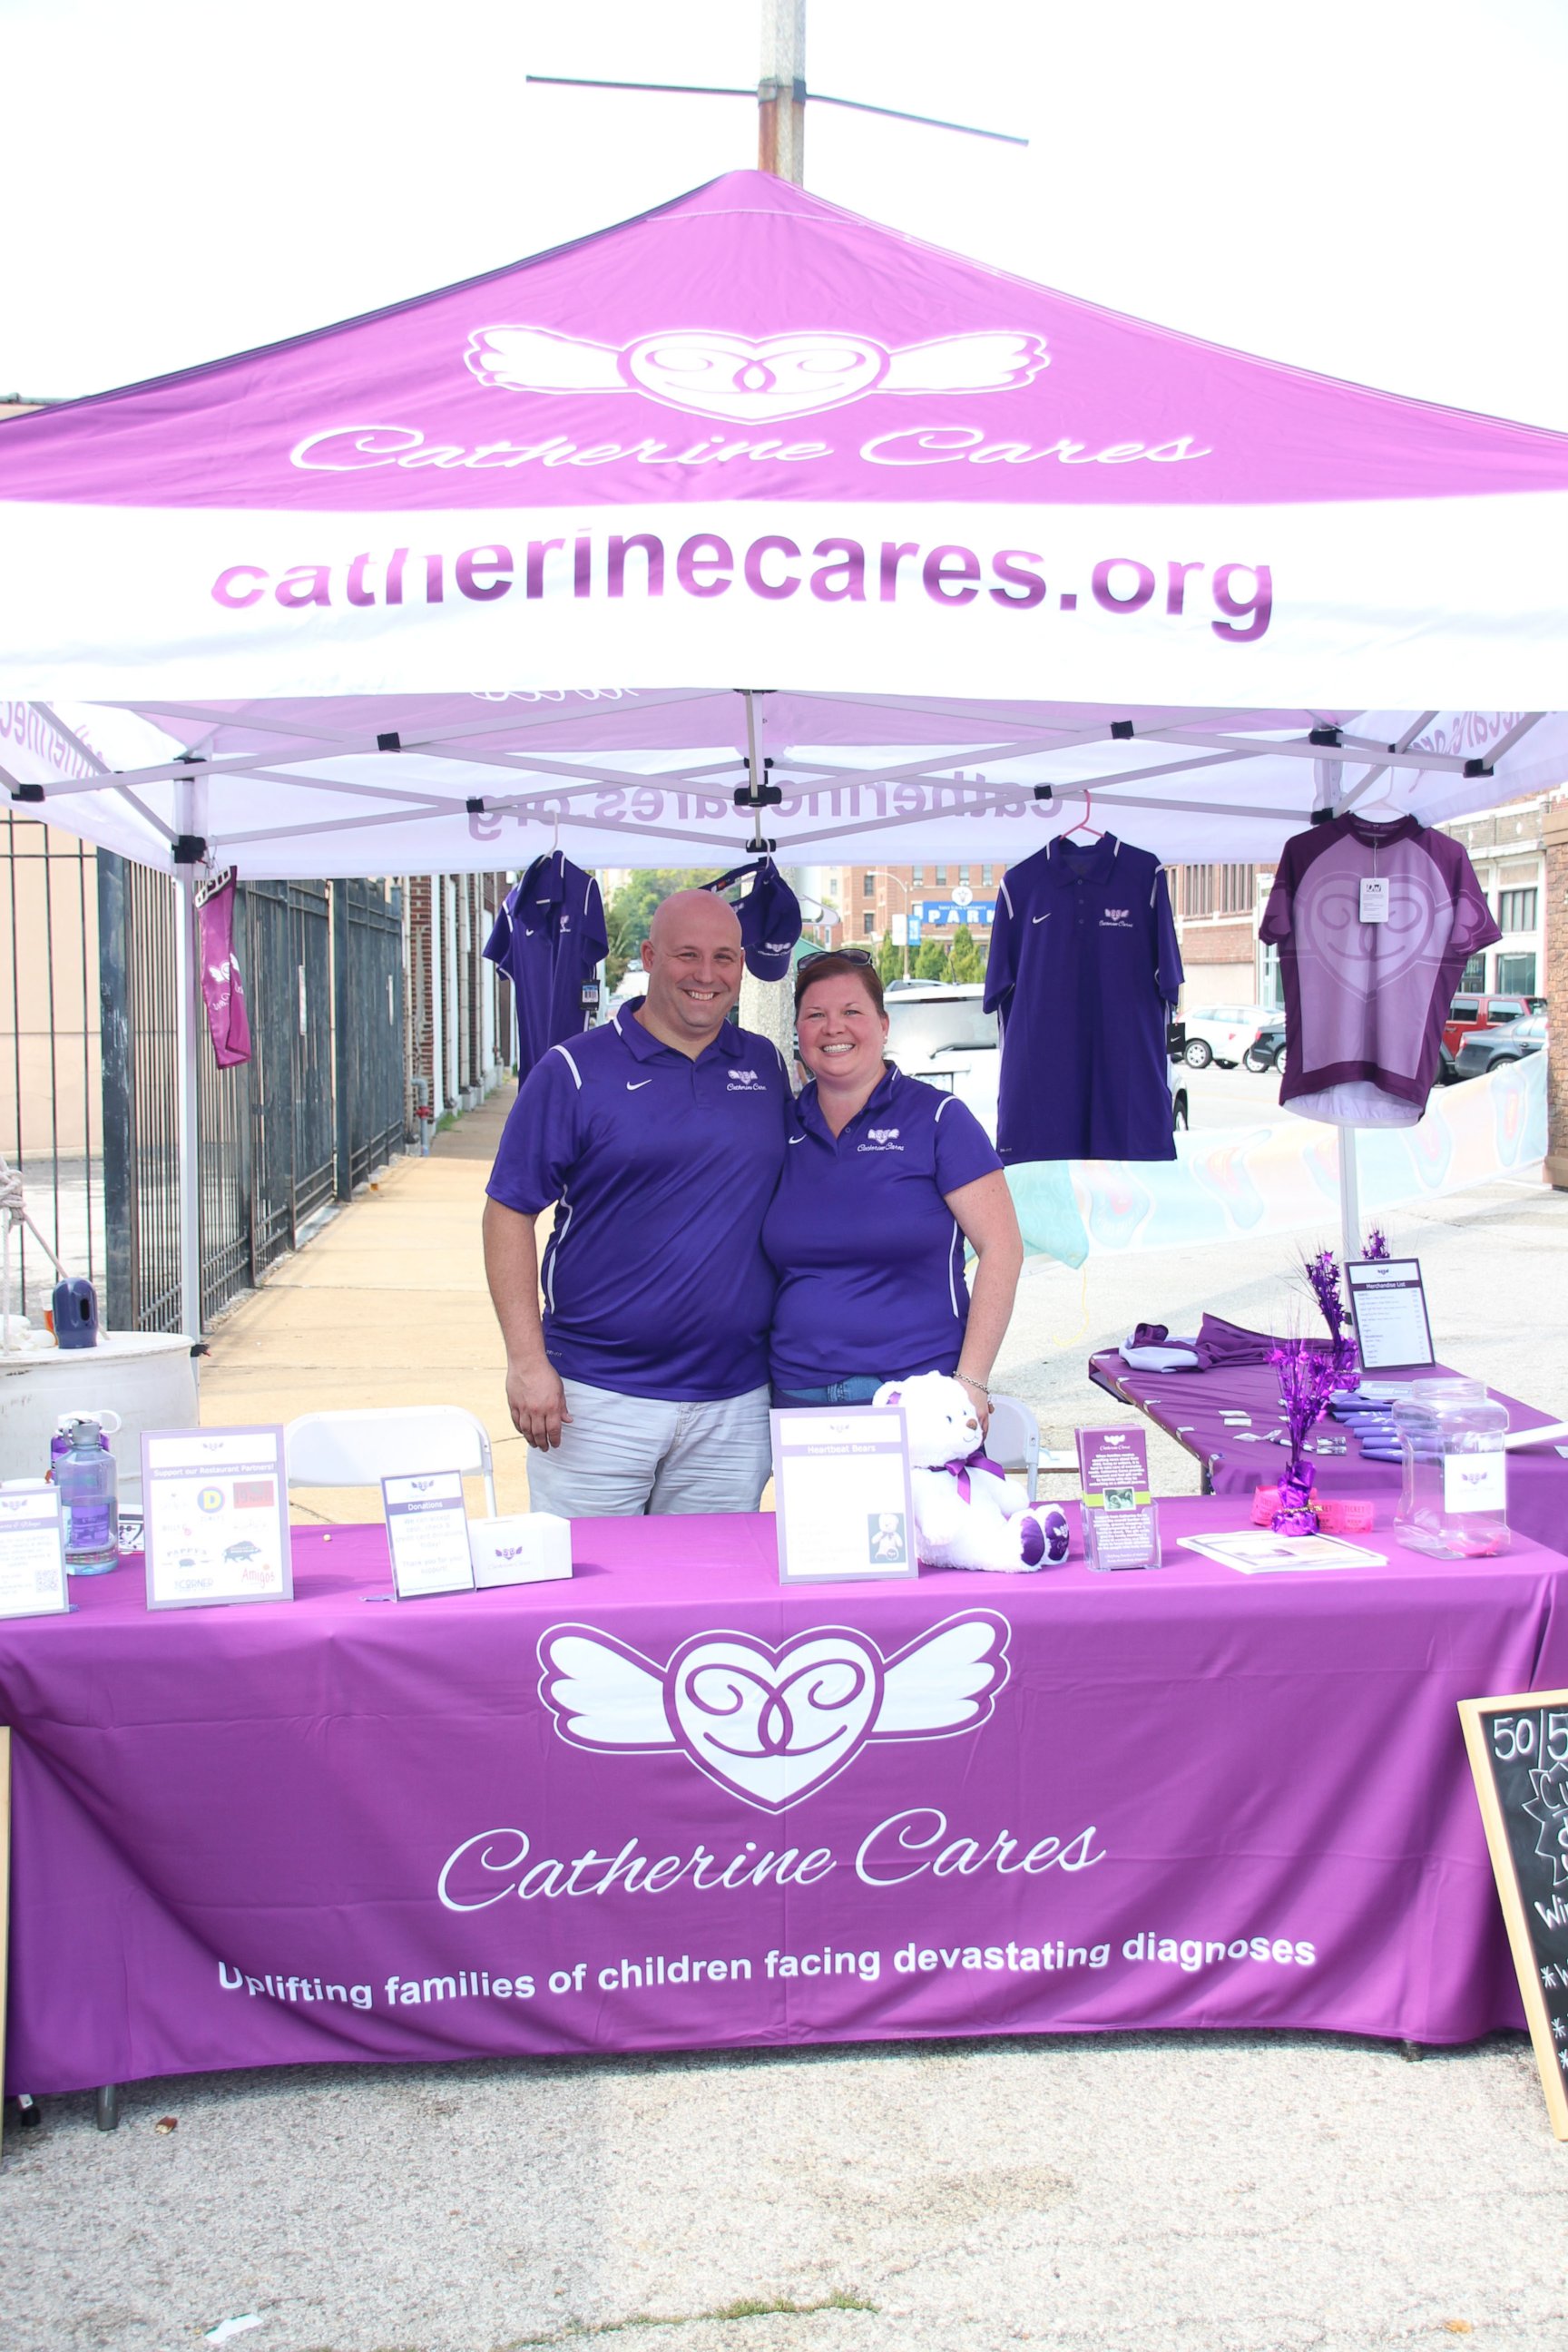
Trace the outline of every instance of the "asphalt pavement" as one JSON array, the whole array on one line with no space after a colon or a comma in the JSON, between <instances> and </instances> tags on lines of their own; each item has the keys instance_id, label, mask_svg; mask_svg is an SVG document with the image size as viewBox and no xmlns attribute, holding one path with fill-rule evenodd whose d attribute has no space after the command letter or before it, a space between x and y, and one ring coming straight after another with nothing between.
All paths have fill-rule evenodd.
<instances>
[{"instance_id":1,"label":"asphalt pavement","mask_svg":"<svg viewBox=\"0 0 1568 2352\"><path fill-rule=\"evenodd\" d=\"M1310 2034L1127 2034L629 2059L294 2069L145 2082L127 2087L120 2131L98 2133L89 2095L47 2100L37 2131L7 2130L0 2178L0 2352L181 2352L207 2339L272 2352L483 2352L553 2344L675 2352L978 2352L1026 2342L1065 2352L1369 2352L1469 2341L1489 2352L1562 2352L1568 2344L1568 2147L1553 2143L1523 2035L1412 2059L1390 2043ZM345 1388L369 1401L436 1391L473 1403L495 1431L508 1492L522 1491L521 1449L510 1445L474 1226L501 1102L460 1123L432 1160L405 1162L221 1328L203 1392L206 1419L273 1418ZM1529 1400L1568 1414L1568 1197L1524 1185L1489 1187L1391 1220L1394 1246L1422 1255L1440 1353ZM1027 1267L998 1382L1031 1399L1053 1436L1105 1413L1083 1358L1145 1317L1181 1326L1206 1306L1238 1321L1267 1322L1292 1279L1293 1243ZM1235 1098L1251 1118L1269 1082L1215 1071L1194 1087L1195 1124ZM1192 1490L1193 1465L1161 1443L1154 1475L1163 1492ZM314 1498L321 1516L363 1516L353 1495Z\"/></svg>"}]
</instances>

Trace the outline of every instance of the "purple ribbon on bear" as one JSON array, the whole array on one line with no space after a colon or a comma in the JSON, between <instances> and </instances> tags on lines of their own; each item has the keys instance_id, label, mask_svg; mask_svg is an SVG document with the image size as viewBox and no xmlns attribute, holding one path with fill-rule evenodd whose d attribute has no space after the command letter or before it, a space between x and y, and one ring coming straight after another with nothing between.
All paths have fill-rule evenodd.
<instances>
[{"instance_id":1,"label":"purple ribbon on bear","mask_svg":"<svg viewBox=\"0 0 1568 2352\"><path fill-rule=\"evenodd\" d=\"M982 1446L966 1457L954 1457L944 1463L941 1467L955 1475L961 1498L967 1503L971 1494L970 1469L978 1468L1000 1478L1006 1478L1005 1470L985 1455Z\"/></svg>"}]
</instances>

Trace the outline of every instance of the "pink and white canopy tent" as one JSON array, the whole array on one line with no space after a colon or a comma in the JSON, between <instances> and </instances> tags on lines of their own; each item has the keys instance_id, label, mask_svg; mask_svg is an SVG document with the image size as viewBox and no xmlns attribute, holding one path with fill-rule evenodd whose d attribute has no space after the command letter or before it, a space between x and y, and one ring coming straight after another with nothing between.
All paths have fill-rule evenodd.
<instances>
[{"instance_id":1,"label":"pink and white canopy tent","mask_svg":"<svg viewBox=\"0 0 1568 2352\"><path fill-rule=\"evenodd\" d=\"M194 856L258 877L515 866L554 838L583 864L729 863L756 827L731 802L752 754L782 794L759 830L796 863L1027 854L1083 808L1171 859L1267 859L1314 807L1391 799L1430 822L1568 778L1568 599L1560 558L1568 494L1568 437L1399 400L1193 341L923 247L761 173L738 173L572 247L294 342L14 421L0 433L0 774L47 819L165 868Z\"/></svg>"}]
</instances>

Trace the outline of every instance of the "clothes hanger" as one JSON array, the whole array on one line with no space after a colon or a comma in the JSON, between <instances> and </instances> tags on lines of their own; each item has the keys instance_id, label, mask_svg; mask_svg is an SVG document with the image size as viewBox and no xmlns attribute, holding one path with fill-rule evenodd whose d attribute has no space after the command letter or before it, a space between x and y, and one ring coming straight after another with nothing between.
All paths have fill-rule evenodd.
<instances>
[{"instance_id":1,"label":"clothes hanger","mask_svg":"<svg viewBox=\"0 0 1568 2352\"><path fill-rule=\"evenodd\" d=\"M1092 799L1090 793L1086 788L1083 793L1084 805L1084 814L1077 823L1065 828L1061 838L1066 839L1074 834L1084 833L1091 839L1100 839L1105 837L1102 829L1093 825L1089 821L1092 810Z\"/></svg>"}]
</instances>

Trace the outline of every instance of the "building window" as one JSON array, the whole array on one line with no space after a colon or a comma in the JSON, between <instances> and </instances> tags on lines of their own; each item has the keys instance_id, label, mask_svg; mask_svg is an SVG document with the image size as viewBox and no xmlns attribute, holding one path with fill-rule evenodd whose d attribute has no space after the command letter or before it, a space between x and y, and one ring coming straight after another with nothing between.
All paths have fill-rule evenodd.
<instances>
[{"instance_id":1,"label":"building window","mask_svg":"<svg viewBox=\"0 0 1568 2352\"><path fill-rule=\"evenodd\" d=\"M868 869L863 872L862 891L864 898L874 898L876 894L876 875L874 869Z\"/></svg>"},{"instance_id":2,"label":"building window","mask_svg":"<svg viewBox=\"0 0 1568 2352\"><path fill-rule=\"evenodd\" d=\"M944 866L936 866L933 870L933 877L935 884L940 887L945 887L948 881L948 868Z\"/></svg>"},{"instance_id":3,"label":"building window","mask_svg":"<svg viewBox=\"0 0 1568 2352\"><path fill-rule=\"evenodd\" d=\"M863 914L862 920L863 936L870 938L875 936L875 912L868 911Z\"/></svg>"},{"instance_id":4,"label":"building window","mask_svg":"<svg viewBox=\"0 0 1568 2352\"><path fill-rule=\"evenodd\" d=\"M1537 889L1531 887L1500 892L1498 903L1498 919L1500 929L1506 934L1533 931L1537 926ZM1518 992L1529 992L1521 988Z\"/></svg>"},{"instance_id":5,"label":"building window","mask_svg":"<svg viewBox=\"0 0 1568 2352\"><path fill-rule=\"evenodd\" d=\"M1275 945L1260 944L1259 958L1258 1003L1263 1009L1282 1010L1284 1000L1279 950Z\"/></svg>"},{"instance_id":6,"label":"building window","mask_svg":"<svg viewBox=\"0 0 1568 2352\"><path fill-rule=\"evenodd\" d=\"M1499 993L1533 996L1536 989L1537 959L1533 953L1515 952L1497 956L1497 990ZM1534 892L1518 894L1533 898Z\"/></svg>"},{"instance_id":7,"label":"building window","mask_svg":"<svg viewBox=\"0 0 1568 2352\"><path fill-rule=\"evenodd\" d=\"M971 869L967 866L960 868L959 877L960 885L963 887L969 887L971 880Z\"/></svg>"},{"instance_id":8,"label":"building window","mask_svg":"<svg viewBox=\"0 0 1568 2352\"><path fill-rule=\"evenodd\" d=\"M1457 983L1458 990L1468 992L1479 992L1485 989L1486 959L1483 952L1470 956Z\"/></svg>"},{"instance_id":9,"label":"building window","mask_svg":"<svg viewBox=\"0 0 1568 2352\"><path fill-rule=\"evenodd\" d=\"M994 867L991 865L984 865L982 868L982 887L987 889L993 888L994 882Z\"/></svg>"},{"instance_id":10,"label":"building window","mask_svg":"<svg viewBox=\"0 0 1568 2352\"><path fill-rule=\"evenodd\" d=\"M1181 868L1180 910L1184 917L1189 919L1207 917L1214 911L1214 867L1205 866L1188 866Z\"/></svg>"},{"instance_id":11,"label":"building window","mask_svg":"<svg viewBox=\"0 0 1568 2352\"><path fill-rule=\"evenodd\" d=\"M910 868L911 884L916 887L923 886L924 875L923 866L917 866Z\"/></svg>"}]
</instances>

